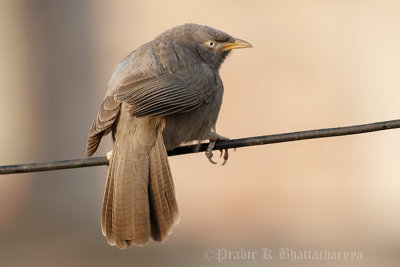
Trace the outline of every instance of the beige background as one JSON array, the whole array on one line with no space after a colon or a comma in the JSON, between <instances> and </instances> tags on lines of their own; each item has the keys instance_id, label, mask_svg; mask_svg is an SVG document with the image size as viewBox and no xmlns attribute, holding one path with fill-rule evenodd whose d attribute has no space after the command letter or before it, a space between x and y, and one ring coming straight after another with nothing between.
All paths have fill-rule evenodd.
<instances>
[{"instance_id":1,"label":"beige background","mask_svg":"<svg viewBox=\"0 0 400 267\"><path fill-rule=\"evenodd\" d=\"M88 130L104 96L108 80L114 67L126 54L170 27L187 22L192 22L209 25L251 42L255 48L234 51L221 68L221 74L225 87L224 100L218 123L219 134L235 138L318 128L341 126L400 118L400 1L175 1L89 1L1 0L0 5L0 135L0 165L79 158L84 156ZM345 251L350 250L363 251L363 261L298 261L296 265L317 265L398 266L400 262L400 169L400 131L392 130L361 135L278 144L238 149L224 167L210 165L203 154L181 156L170 158L181 214L181 221L167 241L161 244L152 242L144 248L133 247L123 252L108 246L100 231L100 212L107 168L99 167L0 177L0 266L244 266L290 265L289 261L278 260L278 248ZM206 249L258 250L271 247L274 261L250 260L232 260L222 263L204 256ZM102 156L112 147L108 136L96 155Z\"/></svg>"}]
</instances>

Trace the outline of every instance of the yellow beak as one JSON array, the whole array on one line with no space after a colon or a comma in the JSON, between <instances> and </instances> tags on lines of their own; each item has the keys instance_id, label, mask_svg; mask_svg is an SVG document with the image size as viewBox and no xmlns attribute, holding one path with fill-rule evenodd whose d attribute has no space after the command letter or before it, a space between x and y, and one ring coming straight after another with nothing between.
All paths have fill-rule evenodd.
<instances>
[{"instance_id":1,"label":"yellow beak","mask_svg":"<svg viewBox=\"0 0 400 267\"><path fill-rule=\"evenodd\" d=\"M232 42L228 42L220 43L220 48L219 46L218 50L226 51L234 49L245 48L251 48L252 46L251 44L243 40L239 39L236 39Z\"/></svg>"}]
</instances>

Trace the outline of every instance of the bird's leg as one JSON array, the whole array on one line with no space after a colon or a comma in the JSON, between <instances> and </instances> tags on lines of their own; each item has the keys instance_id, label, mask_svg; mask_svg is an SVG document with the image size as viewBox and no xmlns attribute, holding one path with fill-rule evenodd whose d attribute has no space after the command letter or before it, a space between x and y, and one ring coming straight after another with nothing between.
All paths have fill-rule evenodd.
<instances>
[{"instance_id":1,"label":"bird's leg","mask_svg":"<svg viewBox=\"0 0 400 267\"><path fill-rule=\"evenodd\" d=\"M209 144L205 153L210 162L214 164L218 164L212 159L213 155L212 150L214 149L216 142L216 141L223 140L229 140L229 138L223 136L216 133L216 129L215 124L211 129L211 130L207 137L210 141ZM223 149L225 150L220 150L221 154L220 156L221 158L223 154L224 163L223 161L222 165L224 165L227 161L229 157L228 150L229 149Z\"/></svg>"}]
</instances>

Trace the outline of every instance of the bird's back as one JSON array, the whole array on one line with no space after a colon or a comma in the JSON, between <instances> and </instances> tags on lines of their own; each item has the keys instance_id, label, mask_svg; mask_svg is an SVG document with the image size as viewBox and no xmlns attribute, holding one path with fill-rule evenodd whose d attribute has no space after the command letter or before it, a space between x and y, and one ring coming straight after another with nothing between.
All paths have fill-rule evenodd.
<instances>
[{"instance_id":1,"label":"bird's back","mask_svg":"<svg viewBox=\"0 0 400 267\"><path fill-rule=\"evenodd\" d=\"M182 143L197 140L204 140L212 127L216 122L222 101L223 91L223 86L218 71L205 63L185 46L177 42L160 40L155 39L134 51L121 61L115 70L109 83L108 96L114 94L121 84L127 83L143 77L158 77L168 74L173 74L179 79L185 82L201 99L201 104L188 112L183 112L162 116L165 122L165 127L163 133L165 145L167 150L172 149ZM124 109L120 112L126 112Z\"/></svg>"}]
</instances>

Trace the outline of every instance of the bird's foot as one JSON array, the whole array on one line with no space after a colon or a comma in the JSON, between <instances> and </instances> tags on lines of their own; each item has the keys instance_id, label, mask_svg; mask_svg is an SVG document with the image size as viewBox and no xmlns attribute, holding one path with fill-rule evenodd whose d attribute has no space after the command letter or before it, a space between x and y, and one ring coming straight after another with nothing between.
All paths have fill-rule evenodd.
<instances>
[{"instance_id":1,"label":"bird's foot","mask_svg":"<svg viewBox=\"0 0 400 267\"><path fill-rule=\"evenodd\" d=\"M212 159L213 155L212 151L214 148L217 141L224 140L231 140L228 138L218 134L215 132L210 132L207 138L208 139L210 140L209 144L205 153L205 154L209 161L213 164L217 164L217 162ZM219 151L221 152L220 157L224 156L223 157L224 161L221 165L225 165L229 157L228 149L224 149Z\"/></svg>"}]
</instances>

